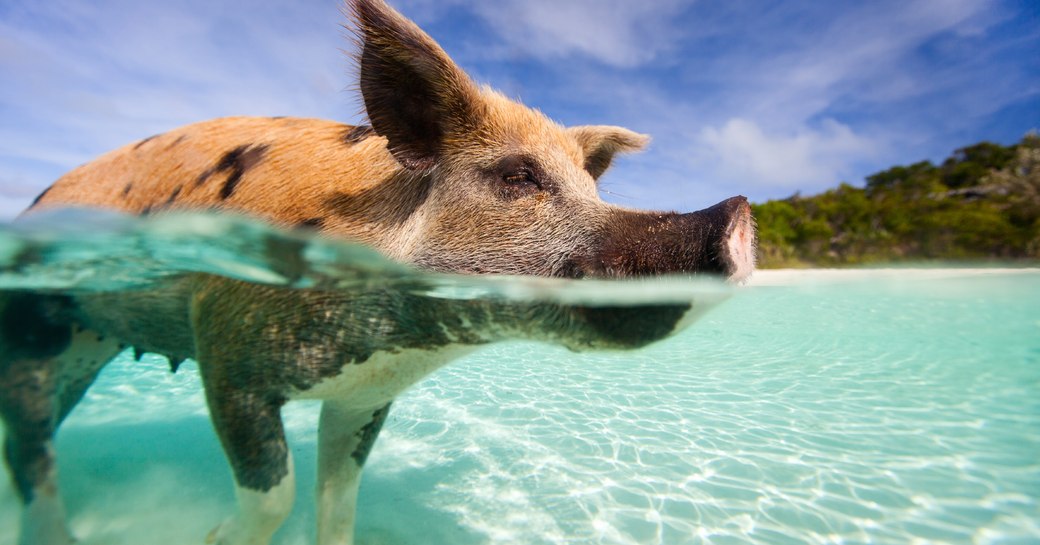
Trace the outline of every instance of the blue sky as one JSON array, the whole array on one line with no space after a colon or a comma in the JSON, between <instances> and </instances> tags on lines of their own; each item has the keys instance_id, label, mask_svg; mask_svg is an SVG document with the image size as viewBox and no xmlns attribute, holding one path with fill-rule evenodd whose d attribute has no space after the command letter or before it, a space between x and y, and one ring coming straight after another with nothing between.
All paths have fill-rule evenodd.
<instances>
[{"instance_id":1,"label":"blue sky","mask_svg":"<svg viewBox=\"0 0 1040 545\"><path fill-rule=\"evenodd\" d=\"M605 199L638 208L693 210L741 193L756 201L821 191L844 181L861 185L864 176L896 164L943 158L956 148L985 139L1010 144L1040 124L1040 5L1034 0L874 0L870 1L652 0L391 0L392 4L429 31L470 74L565 124L620 124L655 137L649 151L622 159L603 181ZM356 122L362 119L345 51L350 49L338 0L2 0L0 10L0 219L11 218L62 173L114 147L194 121L226 115L295 115Z\"/></svg>"}]
</instances>

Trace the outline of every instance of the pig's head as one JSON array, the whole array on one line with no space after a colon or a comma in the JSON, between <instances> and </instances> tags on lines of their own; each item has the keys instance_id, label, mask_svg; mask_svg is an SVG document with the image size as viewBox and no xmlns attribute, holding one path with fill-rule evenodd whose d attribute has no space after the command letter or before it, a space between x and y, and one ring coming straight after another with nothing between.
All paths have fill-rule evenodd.
<instances>
[{"instance_id":1,"label":"pig's head","mask_svg":"<svg viewBox=\"0 0 1040 545\"><path fill-rule=\"evenodd\" d=\"M746 198L735 197L701 211L686 214L634 211L607 204L598 196L597 183L617 154L641 150L649 138L620 127L600 126L561 127L541 113L473 83L429 35L380 0L354 0L353 7L359 41L360 89L373 129L388 140L388 149L413 181L409 186L422 195L407 195L410 221L393 241L395 256L425 268L445 272L514 274L566 277L620 277L674 273L710 273L740 282L753 270L754 228Z\"/></svg>"}]
</instances>

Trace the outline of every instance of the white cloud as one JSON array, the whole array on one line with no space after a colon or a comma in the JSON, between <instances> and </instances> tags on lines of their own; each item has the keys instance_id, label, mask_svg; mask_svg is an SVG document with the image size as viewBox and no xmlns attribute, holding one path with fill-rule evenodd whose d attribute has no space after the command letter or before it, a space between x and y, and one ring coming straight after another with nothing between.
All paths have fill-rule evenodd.
<instances>
[{"instance_id":1,"label":"white cloud","mask_svg":"<svg viewBox=\"0 0 1040 545\"><path fill-rule=\"evenodd\" d=\"M446 3L466 6L486 22L499 43L489 44L484 53L497 57L529 57L551 61L577 56L593 59L608 66L631 67L650 62L661 52L674 47L682 32L674 25L675 18L690 2L686 0L655 0L650 3L628 0L503 0L492 2L482 0L412 0L400 3L421 19L432 19L435 13L433 6L443 7Z\"/></svg>"},{"instance_id":2,"label":"white cloud","mask_svg":"<svg viewBox=\"0 0 1040 545\"><path fill-rule=\"evenodd\" d=\"M564 58L575 54L588 56L608 65L623 67L635 66L650 61L676 37L675 29L669 22L679 11L683 3L675 0L656 0L652 2L633 2L629 0L574 0L566 3L555 0L515 0L503 3L480 2L474 7L506 40L513 50L544 59Z\"/></svg>"},{"instance_id":3,"label":"white cloud","mask_svg":"<svg viewBox=\"0 0 1040 545\"><path fill-rule=\"evenodd\" d=\"M992 24L999 18L993 2L982 0L919 0L906 2L871 2L852 5L833 18L823 20L818 28L791 29L793 33L803 33L773 51L759 51L757 55L731 56L723 66L730 82L743 82L730 97L729 106L745 106L744 115L759 119L768 118L771 126L797 126L827 108L840 98L854 96L858 101L889 102L924 95L947 83L936 77L937 67L907 65L909 56L929 40L948 32L956 33L963 28L977 33L980 25ZM782 28L770 28L768 32L777 43L786 43Z\"/></svg>"},{"instance_id":4,"label":"white cloud","mask_svg":"<svg viewBox=\"0 0 1040 545\"><path fill-rule=\"evenodd\" d=\"M878 151L875 142L856 134L847 126L832 120L826 120L815 129L805 127L794 133L768 134L754 122L746 119L732 118L719 128L709 127L702 130L700 157L705 166L724 179L733 181L745 186L768 186L794 190L801 188L833 184L849 174L850 165L873 156Z\"/></svg>"}]
</instances>

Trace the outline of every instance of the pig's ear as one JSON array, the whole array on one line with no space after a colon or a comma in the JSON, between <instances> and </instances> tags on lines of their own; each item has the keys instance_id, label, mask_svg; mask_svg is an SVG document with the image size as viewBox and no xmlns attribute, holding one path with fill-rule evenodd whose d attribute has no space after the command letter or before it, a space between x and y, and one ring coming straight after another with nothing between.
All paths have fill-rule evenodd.
<instances>
[{"instance_id":1,"label":"pig's ear","mask_svg":"<svg viewBox=\"0 0 1040 545\"><path fill-rule=\"evenodd\" d=\"M433 167L452 136L465 134L480 119L480 91L433 39L382 0L349 0L361 50L359 55L360 73L360 88L368 117L375 132L388 139L390 151L401 165L412 170L427 170Z\"/></svg>"},{"instance_id":2,"label":"pig's ear","mask_svg":"<svg viewBox=\"0 0 1040 545\"><path fill-rule=\"evenodd\" d=\"M584 150L585 162L584 166L594 179L598 179L610 166L616 154L639 151L646 147L650 140L649 136L637 133L621 127L609 126L577 126L569 129L570 134L575 138Z\"/></svg>"}]
</instances>

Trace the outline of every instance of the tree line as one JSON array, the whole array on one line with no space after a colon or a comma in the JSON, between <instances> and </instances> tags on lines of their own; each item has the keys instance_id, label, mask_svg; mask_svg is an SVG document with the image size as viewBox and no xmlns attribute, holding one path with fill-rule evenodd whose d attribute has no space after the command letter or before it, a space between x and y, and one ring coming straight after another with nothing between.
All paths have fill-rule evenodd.
<instances>
[{"instance_id":1,"label":"tree line","mask_svg":"<svg viewBox=\"0 0 1040 545\"><path fill-rule=\"evenodd\" d=\"M864 188L844 184L818 195L806 197L799 195L752 205L758 227L758 259L762 268L862 265L932 260L959 261L1040 261L1040 135L1030 133L1014 146L983 142L957 150L939 165L926 161L891 168L867 177Z\"/></svg>"}]
</instances>

